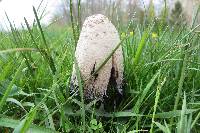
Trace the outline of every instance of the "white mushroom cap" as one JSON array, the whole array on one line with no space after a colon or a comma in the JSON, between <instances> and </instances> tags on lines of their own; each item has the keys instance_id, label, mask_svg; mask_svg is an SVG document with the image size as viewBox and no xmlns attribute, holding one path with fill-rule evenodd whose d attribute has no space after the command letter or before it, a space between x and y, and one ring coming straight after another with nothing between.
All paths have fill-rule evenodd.
<instances>
[{"instance_id":1,"label":"white mushroom cap","mask_svg":"<svg viewBox=\"0 0 200 133\"><path fill-rule=\"evenodd\" d=\"M115 72L114 74L116 79L117 85L117 89L120 89L121 87L123 76L123 62L122 47L120 46L109 61L105 64L95 77L91 78L89 82L87 81L90 77L92 72L101 64L112 51L120 42L119 34L118 33L114 25L110 22L108 18L103 15L99 14L95 15L93 15L87 18L84 23L80 35L76 49L75 56L76 57L81 74L82 77L85 82L84 89L84 95L86 99L99 99L103 100L103 96L106 95L106 92L110 77L111 77L111 70L113 67ZM73 68L72 78L71 82L74 86L78 86L78 82L76 77L75 68Z\"/></svg>"}]
</instances>

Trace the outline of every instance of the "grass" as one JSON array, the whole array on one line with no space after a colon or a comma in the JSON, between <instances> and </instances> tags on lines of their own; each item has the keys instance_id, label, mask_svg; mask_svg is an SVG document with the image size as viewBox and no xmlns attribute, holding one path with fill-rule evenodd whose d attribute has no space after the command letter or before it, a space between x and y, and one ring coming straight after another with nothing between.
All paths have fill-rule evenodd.
<instances>
[{"instance_id":1,"label":"grass","mask_svg":"<svg viewBox=\"0 0 200 133\"><path fill-rule=\"evenodd\" d=\"M104 112L94 107L95 101L84 105L82 82L78 66L74 57L74 51L78 33L74 21L73 28L67 26L60 28L55 25L45 26L40 25L40 17L35 9L33 9L36 19L36 23L30 24L25 20L26 28L20 30L15 28L14 24L10 23L11 32L1 32L0 35L0 124L0 132L12 131L17 132L24 132L28 131L35 132L124 132L164 132L168 133L173 132L199 132L200 128L199 124L200 111L199 113L200 64L199 33L194 31L199 27L194 25L190 30L186 25L163 25L163 21L157 20L150 23L149 26L132 22L125 30L119 30L119 34L125 34L125 38L121 38L122 42L113 50L95 72L98 72L119 46L123 46L124 66L124 83L123 90L124 96L118 108L112 112ZM75 62L76 68L76 72L79 78L79 86L80 101L75 94L70 94L69 84L72 71L73 62ZM157 34L157 36L152 36L152 34Z\"/></svg>"}]
</instances>

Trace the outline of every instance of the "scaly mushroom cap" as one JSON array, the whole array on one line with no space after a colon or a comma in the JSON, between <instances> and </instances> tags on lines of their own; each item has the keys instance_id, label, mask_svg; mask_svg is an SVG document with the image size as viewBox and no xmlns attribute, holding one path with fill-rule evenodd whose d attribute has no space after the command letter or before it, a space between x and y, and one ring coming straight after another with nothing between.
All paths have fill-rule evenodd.
<instances>
[{"instance_id":1,"label":"scaly mushroom cap","mask_svg":"<svg viewBox=\"0 0 200 133\"><path fill-rule=\"evenodd\" d=\"M106 91L111 77L115 79L116 85L116 89L118 89L120 93L121 91L121 87L123 75L123 60L122 49L121 45L113 55L111 59L106 63L98 73L98 74L91 78L91 75L94 71L105 59L120 42L119 34L118 33L114 25L110 22L108 18L103 15L99 14L96 15L93 15L87 18L84 23L80 35L76 49L75 54L80 70L81 76L85 83L84 86L84 95L85 99L90 100L98 99L103 100L103 96L106 95ZM73 70L71 80L72 89L76 86L78 86L78 81L77 81L75 68L73 65ZM90 81L88 81L88 80L90 77ZM112 72L111 74L111 70L112 68Z\"/></svg>"}]
</instances>

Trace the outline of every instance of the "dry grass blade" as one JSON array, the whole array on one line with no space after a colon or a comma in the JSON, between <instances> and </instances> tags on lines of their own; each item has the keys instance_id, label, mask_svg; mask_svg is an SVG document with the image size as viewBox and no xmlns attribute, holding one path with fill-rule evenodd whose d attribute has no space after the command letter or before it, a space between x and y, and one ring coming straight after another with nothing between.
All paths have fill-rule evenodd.
<instances>
[{"instance_id":1,"label":"dry grass blade","mask_svg":"<svg viewBox=\"0 0 200 133\"><path fill-rule=\"evenodd\" d=\"M14 48L12 49L1 50L0 53L1 54L9 53L16 52L21 52L34 51L39 51L37 49L33 48Z\"/></svg>"}]
</instances>

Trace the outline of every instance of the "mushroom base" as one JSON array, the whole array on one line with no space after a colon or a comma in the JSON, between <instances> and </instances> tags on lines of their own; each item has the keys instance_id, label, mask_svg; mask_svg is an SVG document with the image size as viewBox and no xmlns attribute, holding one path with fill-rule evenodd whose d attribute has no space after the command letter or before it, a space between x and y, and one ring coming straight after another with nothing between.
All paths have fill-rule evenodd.
<instances>
[{"instance_id":1,"label":"mushroom base","mask_svg":"<svg viewBox=\"0 0 200 133\"><path fill-rule=\"evenodd\" d=\"M95 108L99 108L101 105L102 103L104 108L104 109L106 112L110 112L116 110L116 109L120 104L120 103L122 100L123 96L122 92L119 92L119 88L117 87L119 87L116 80L119 77L116 77L117 75L114 67L112 67L110 75L110 77L106 92L103 96L103 99L90 99L85 95L89 93L85 90L84 91L84 102L87 104L94 100L97 100L97 102L95 106ZM79 87L75 84L74 83L72 80L70 86L71 94L77 92L77 95L76 95L78 99L80 99L80 95L78 95L78 89ZM96 95L94 94L89 94L92 95Z\"/></svg>"}]
</instances>

